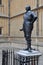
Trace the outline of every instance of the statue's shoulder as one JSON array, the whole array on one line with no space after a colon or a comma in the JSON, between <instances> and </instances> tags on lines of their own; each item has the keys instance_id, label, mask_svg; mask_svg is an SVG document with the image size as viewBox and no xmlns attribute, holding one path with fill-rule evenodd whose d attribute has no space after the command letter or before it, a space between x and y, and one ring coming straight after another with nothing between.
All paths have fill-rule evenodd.
<instances>
[{"instance_id":1,"label":"statue's shoulder","mask_svg":"<svg viewBox=\"0 0 43 65\"><path fill-rule=\"evenodd\" d=\"M28 11L27 14L30 15L34 13L32 11Z\"/></svg>"},{"instance_id":2,"label":"statue's shoulder","mask_svg":"<svg viewBox=\"0 0 43 65\"><path fill-rule=\"evenodd\" d=\"M31 11L26 12L30 14L33 12Z\"/></svg>"}]
</instances>

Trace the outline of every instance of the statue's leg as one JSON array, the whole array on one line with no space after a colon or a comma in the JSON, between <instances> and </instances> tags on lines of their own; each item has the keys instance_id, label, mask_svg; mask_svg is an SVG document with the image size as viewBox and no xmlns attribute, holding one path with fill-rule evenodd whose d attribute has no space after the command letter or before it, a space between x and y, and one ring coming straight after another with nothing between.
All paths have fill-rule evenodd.
<instances>
[{"instance_id":1,"label":"statue's leg","mask_svg":"<svg viewBox=\"0 0 43 65\"><path fill-rule=\"evenodd\" d=\"M32 33L32 27L30 26L29 28L26 28L24 32L24 36L27 42L27 47L26 50L29 50L30 49L31 50L31 33ZM30 27L31 27L31 28Z\"/></svg>"},{"instance_id":2,"label":"statue's leg","mask_svg":"<svg viewBox=\"0 0 43 65\"><path fill-rule=\"evenodd\" d=\"M30 48L31 50L31 35L27 35L29 36L26 36L27 46L28 51Z\"/></svg>"},{"instance_id":3,"label":"statue's leg","mask_svg":"<svg viewBox=\"0 0 43 65\"><path fill-rule=\"evenodd\" d=\"M26 36L27 46L28 50L32 50L31 45L31 36L33 28L33 27L30 26L29 30L28 31L27 33L26 31Z\"/></svg>"}]
</instances>

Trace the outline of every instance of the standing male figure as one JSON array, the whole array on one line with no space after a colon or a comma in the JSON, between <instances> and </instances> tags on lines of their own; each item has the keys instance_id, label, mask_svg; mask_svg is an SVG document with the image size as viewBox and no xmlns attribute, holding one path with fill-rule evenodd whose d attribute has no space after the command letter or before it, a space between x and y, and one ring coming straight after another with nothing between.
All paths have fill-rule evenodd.
<instances>
[{"instance_id":1,"label":"standing male figure","mask_svg":"<svg viewBox=\"0 0 43 65\"><path fill-rule=\"evenodd\" d=\"M27 48L25 50L31 51L32 50L31 45L31 36L33 28L33 24L37 18L37 17L33 11L31 11L31 7L29 6L26 7L26 13L25 11L24 17L23 28L19 30L24 32L24 36L27 42Z\"/></svg>"}]
</instances>

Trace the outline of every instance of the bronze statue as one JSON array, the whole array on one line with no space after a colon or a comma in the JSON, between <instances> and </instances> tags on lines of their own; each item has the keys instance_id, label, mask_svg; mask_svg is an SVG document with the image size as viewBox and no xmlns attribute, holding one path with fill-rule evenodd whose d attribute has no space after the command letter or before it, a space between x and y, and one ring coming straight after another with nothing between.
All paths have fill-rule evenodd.
<instances>
[{"instance_id":1,"label":"bronze statue","mask_svg":"<svg viewBox=\"0 0 43 65\"><path fill-rule=\"evenodd\" d=\"M24 36L27 42L27 48L25 50L31 51L32 50L31 45L31 36L33 28L33 24L37 18L36 14L32 11L31 12L31 7L29 6L26 7L26 13L25 11L24 17L23 28L19 30L24 32Z\"/></svg>"}]
</instances>

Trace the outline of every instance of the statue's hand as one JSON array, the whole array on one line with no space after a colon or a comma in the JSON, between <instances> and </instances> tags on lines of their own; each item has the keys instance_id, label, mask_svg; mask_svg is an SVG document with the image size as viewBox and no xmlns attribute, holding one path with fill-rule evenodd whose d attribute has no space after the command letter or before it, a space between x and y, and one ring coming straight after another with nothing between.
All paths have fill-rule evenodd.
<instances>
[{"instance_id":1,"label":"statue's hand","mask_svg":"<svg viewBox=\"0 0 43 65\"><path fill-rule=\"evenodd\" d=\"M22 29L19 30L22 31L23 31L23 27Z\"/></svg>"}]
</instances>

